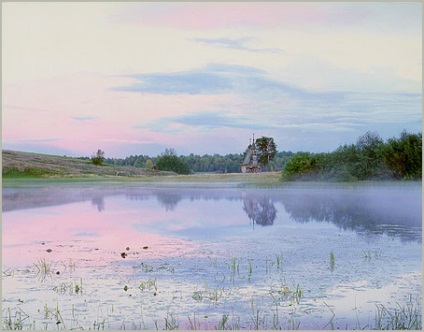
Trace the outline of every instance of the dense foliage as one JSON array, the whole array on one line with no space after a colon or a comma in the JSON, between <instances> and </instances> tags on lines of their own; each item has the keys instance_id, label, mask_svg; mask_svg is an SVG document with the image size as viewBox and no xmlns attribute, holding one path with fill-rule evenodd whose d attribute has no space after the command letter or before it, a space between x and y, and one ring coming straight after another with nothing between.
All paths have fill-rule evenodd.
<instances>
[{"instance_id":1,"label":"dense foliage","mask_svg":"<svg viewBox=\"0 0 424 332\"><path fill-rule=\"evenodd\" d=\"M255 144L257 148L258 152L258 161L266 167L272 161L275 156L277 152L277 146L274 141L275 140L271 137L262 137L255 140Z\"/></svg>"},{"instance_id":2,"label":"dense foliage","mask_svg":"<svg viewBox=\"0 0 424 332\"><path fill-rule=\"evenodd\" d=\"M333 152L329 153L320 153L298 152L286 163L283 173L283 179L288 181L299 180L321 180L344 181L370 180L381 179L421 179L422 175L422 133L415 134L411 134L404 131L399 138L392 138L384 142L377 133L368 132L357 140L356 144L346 145L341 146Z\"/></svg>"},{"instance_id":3,"label":"dense foliage","mask_svg":"<svg viewBox=\"0 0 424 332\"><path fill-rule=\"evenodd\" d=\"M104 153L105 152L100 149L98 149L95 155L91 158L91 162L95 165L102 165L105 160Z\"/></svg>"},{"instance_id":4,"label":"dense foliage","mask_svg":"<svg viewBox=\"0 0 424 332\"><path fill-rule=\"evenodd\" d=\"M189 174L190 172L189 166L182 160L177 156L173 154L166 154L157 158L156 166L158 170L166 171L170 171L174 172L178 174Z\"/></svg>"},{"instance_id":5,"label":"dense foliage","mask_svg":"<svg viewBox=\"0 0 424 332\"><path fill-rule=\"evenodd\" d=\"M244 159L244 154L233 154L221 155L217 154L209 155L208 154L200 155L191 154L186 156L179 156L180 160L187 164L191 172L197 173L199 172L222 173L240 173L240 165ZM148 168L152 168L154 164L156 164L158 157L150 157L146 155L132 155L124 159L110 158L106 159L106 163L119 166L130 166ZM285 164L293 154L293 152L286 152L277 152L273 160L269 164L271 170L279 171L283 170Z\"/></svg>"}]
</instances>

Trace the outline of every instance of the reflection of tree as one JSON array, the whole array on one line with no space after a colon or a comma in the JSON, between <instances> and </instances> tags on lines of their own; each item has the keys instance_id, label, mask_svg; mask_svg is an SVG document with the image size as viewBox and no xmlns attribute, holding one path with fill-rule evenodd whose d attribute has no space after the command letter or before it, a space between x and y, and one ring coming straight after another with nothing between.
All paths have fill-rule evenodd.
<instances>
[{"instance_id":1,"label":"reflection of tree","mask_svg":"<svg viewBox=\"0 0 424 332\"><path fill-rule=\"evenodd\" d=\"M176 193L172 192L169 193L165 192L157 192L156 195L159 204L165 207L166 211L173 211L178 204L182 199L183 198L181 194Z\"/></svg>"},{"instance_id":2,"label":"reflection of tree","mask_svg":"<svg viewBox=\"0 0 424 332\"><path fill-rule=\"evenodd\" d=\"M228 190L222 189L206 190L202 188L159 188L119 187L83 188L77 187L15 188L3 188L2 197L2 207L3 213L16 210L31 209L88 201L100 211L105 210L105 197L112 197L118 195L123 195L129 200L147 201L155 198L165 210L174 210L180 201L186 200L195 204L199 201L217 201L216 208L220 208L218 201L223 200L238 202L243 199L244 209L253 224L266 225L273 225L276 218L276 210L273 204L281 203L295 222L323 222L332 223L344 230L352 230L371 239L375 236L382 234L399 238L404 241L421 241L422 220L421 215L421 185L402 185L372 188L366 187L339 189L332 188L312 189L286 188L282 190Z\"/></svg>"},{"instance_id":3,"label":"reflection of tree","mask_svg":"<svg viewBox=\"0 0 424 332\"><path fill-rule=\"evenodd\" d=\"M97 207L97 210L100 212L104 210L105 208L104 197L102 196L94 196L91 201L92 205Z\"/></svg>"},{"instance_id":4,"label":"reflection of tree","mask_svg":"<svg viewBox=\"0 0 424 332\"><path fill-rule=\"evenodd\" d=\"M281 200L286 210L294 221L305 223L312 221L325 222L332 222L341 229L346 230L353 230L359 233L367 236L381 234L386 234L390 236L399 236L403 240L421 240L421 234L417 230L421 225L421 212L417 211L416 204L406 197L399 196L389 193L382 193L382 191L374 193L333 191L328 190L323 192L297 192L282 196Z\"/></svg>"},{"instance_id":5,"label":"reflection of tree","mask_svg":"<svg viewBox=\"0 0 424 332\"><path fill-rule=\"evenodd\" d=\"M256 224L260 225L265 226L273 225L274 221L276 218L276 209L271 200L268 196L252 194L243 199L244 203L244 210L247 214L250 220L252 220L253 225Z\"/></svg>"}]
</instances>

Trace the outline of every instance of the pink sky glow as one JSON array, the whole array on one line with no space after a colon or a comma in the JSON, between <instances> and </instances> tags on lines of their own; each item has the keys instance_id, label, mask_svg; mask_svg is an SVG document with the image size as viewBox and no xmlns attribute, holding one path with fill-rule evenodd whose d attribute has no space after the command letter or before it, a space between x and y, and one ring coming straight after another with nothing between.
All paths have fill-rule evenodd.
<instances>
[{"instance_id":1,"label":"pink sky glow","mask_svg":"<svg viewBox=\"0 0 424 332\"><path fill-rule=\"evenodd\" d=\"M2 4L2 145L4 149L76 156L89 156L101 147L108 157L125 157L131 154L157 156L167 148L173 148L180 154L242 153L251 135L274 137L279 150L323 152L333 150L340 144L352 143L367 131L376 131L384 138L397 136L405 129L412 132L421 131L422 45L422 5L415 3L292 3L288 2L180 3L6 3Z\"/></svg>"}]
</instances>

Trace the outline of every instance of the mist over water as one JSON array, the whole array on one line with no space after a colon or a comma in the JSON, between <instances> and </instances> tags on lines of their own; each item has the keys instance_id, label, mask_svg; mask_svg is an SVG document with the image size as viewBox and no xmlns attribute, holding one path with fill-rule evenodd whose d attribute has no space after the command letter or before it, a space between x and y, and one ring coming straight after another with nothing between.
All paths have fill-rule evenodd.
<instances>
[{"instance_id":1,"label":"mist over water","mask_svg":"<svg viewBox=\"0 0 424 332\"><path fill-rule=\"evenodd\" d=\"M41 185L29 188L3 188L3 271L14 271L3 278L3 306L13 310L24 309L38 325L43 319L37 311L47 305L59 304L70 315L72 306L79 307L84 318L73 320L74 328L85 327L99 309L109 313L107 329L141 327L155 329L154 320L163 322L169 313L179 318L180 328L191 328L186 317L202 317L201 328L215 328L226 314L240 329L252 329L252 303L262 314L262 328L292 328L299 324L300 329L363 328L375 326L376 303L390 308L413 301L414 305L422 306L422 191L421 182L339 186L307 185L270 189L225 187L190 188L183 184L159 187L136 185ZM56 292L59 286L79 279L83 280L85 293L79 298ZM40 281L35 266L43 259L52 264L52 269L61 273ZM139 290L139 284L156 279L158 285L155 294ZM35 286L43 290L40 294L28 291ZM303 297L294 298L297 286ZM73 271L62 266L77 266ZM135 325L120 325L123 320ZM140 305L144 314L140 316ZM329 308L335 313L334 319Z\"/></svg>"},{"instance_id":2,"label":"mist over water","mask_svg":"<svg viewBox=\"0 0 424 332\"><path fill-rule=\"evenodd\" d=\"M373 186L338 188L295 188L273 189L241 189L231 188L215 190L211 188L206 189L180 188L118 187L87 188L71 187L3 188L3 212L38 208L84 202L88 202L100 212L114 208L106 203L118 197L129 202L138 201L141 210L144 201L157 201L159 210L174 211L182 205L195 205L201 202L234 202L223 206L233 211L244 211L245 215L238 221L241 226L246 219L257 226L272 226L286 221L278 217L280 213L289 214L290 220L300 224L314 222L330 223L342 230L353 230L360 234L385 234L398 237L406 241L421 241L422 215L422 204L421 185L417 183L409 185L393 186ZM184 219L178 221L184 228ZM234 218L228 218L230 224L234 222ZM223 220L221 215L220 224Z\"/></svg>"}]
</instances>

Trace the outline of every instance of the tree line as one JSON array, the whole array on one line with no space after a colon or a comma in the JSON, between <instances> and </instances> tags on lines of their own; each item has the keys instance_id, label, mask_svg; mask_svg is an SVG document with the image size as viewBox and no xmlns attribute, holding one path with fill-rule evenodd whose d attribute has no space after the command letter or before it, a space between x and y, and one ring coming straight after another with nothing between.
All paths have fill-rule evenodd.
<instances>
[{"instance_id":1,"label":"tree line","mask_svg":"<svg viewBox=\"0 0 424 332\"><path fill-rule=\"evenodd\" d=\"M334 151L329 153L319 153L299 152L293 155L290 160L286 163L282 174L283 180L289 181L304 180L341 181L376 180L405 179L422 179L422 132L416 134L403 131L398 139L394 137L384 141L376 132L368 132L359 138L355 144L343 145L338 148Z\"/></svg>"},{"instance_id":2,"label":"tree line","mask_svg":"<svg viewBox=\"0 0 424 332\"><path fill-rule=\"evenodd\" d=\"M339 146L335 151L327 153L298 152L284 151L278 152L272 138L264 137L256 140L255 144L259 154L259 160L269 171L282 171L282 180L289 181L303 180L338 181L379 180L402 179L422 179L422 133L410 133L403 131L398 138L394 137L384 141L376 132L367 132L357 140L355 144L347 144ZM179 174L199 173L203 172L214 173L241 173L240 166L243 162L250 145L245 153L221 155L217 154L194 155L194 154L177 156L175 149L166 149L161 155L154 157L143 155L134 155L124 158L104 158L104 152L100 150L92 158L93 163L104 162L111 165L140 167L175 172Z\"/></svg>"},{"instance_id":3,"label":"tree line","mask_svg":"<svg viewBox=\"0 0 424 332\"><path fill-rule=\"evenodd\" d=\"M158 170L171 170L170 168L177 169L176 173L182 174L195 173L241 173L240 167L245 157L245 153L220 155L221 154L206 154L202 155L194 154L178 156L174 149L166 149L161 155L154 157L143 155L134 155L124 158L105 158L105 163L110 165L139 167L152 169L155 165ZM290 151L276 152L274 157L269 163L270 170L277 171L282 171L286 163L294 153ZM186 165L186 167L181 165Z\"/></svg>"}]
</instances>

